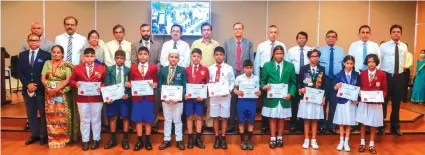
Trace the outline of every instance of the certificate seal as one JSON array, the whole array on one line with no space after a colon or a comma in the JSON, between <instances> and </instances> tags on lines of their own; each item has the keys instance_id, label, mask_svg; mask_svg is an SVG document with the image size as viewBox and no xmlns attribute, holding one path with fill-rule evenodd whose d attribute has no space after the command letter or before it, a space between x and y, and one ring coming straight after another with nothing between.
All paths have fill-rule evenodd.
<instances>
[{"instance_id":1,"label":"certificate seal","mask_svg":"<svg viewBox=\"0 0 425 155\"><path fill-rule=\"evenodd\" d=\"M367 101L367 98L364 98L364 101Z\"/></svg>"},{"instance_id":2,"label":"certificate seal","mask_svg":"<svg viewBox=\"0 0 425 155\"><path fill-rule=\"evenodd\" d=\"M343 93L338 94L341 96L343 96Z\"/></svg>"},{"instance_id":3,"label":"certificate seal","mask_svg":"<svg viewBox=\"0 0 425 155\"><path fill-rule=\"evenodd\" d=\"M274 95L270 94L269 93L269 97L272 97Z\"/></svg>"},{"instance_id":4,"label":"certificate seal","mask_svg":"<svg viewBox=\"0 0 425 155\"><path fill-rule=\"evenodd\" d=\"M133 94L138 94L138 91L134 91Z\"/></svg>"},{"instance_id":5,"label":"certificate seal","mask_svg":"<svg viewBox=\"0 0 425 155\"><path fill-rule=\"evenodd\" d=\"M165 95L162 97L165 99L168 97Z\"/></svg>"},{"instance_id":6,"label":"certificate seal","mask_svg":"<svg viewBox=\"0 0 425 155\"><path fill-rule=\"evenodd\" d=\"M104 98L108 101L109 101L109 97Z\"/></svg>"},{"instance_id":7,"label":"certificate seal","mask_svg":"<svg viewBox=\"0 0 425 155\"><path fill-rule=\"evenodd\" d=\"M211 91L211 95L214 95L216 93L212 92Z\"/></svg>"},{"instance_id":8,"label":"certificate seal","mask_svg":"<svg viewBox=\"0 0 425 155\"><path fill-rule=\"evenodd\" d=\"M80 91L80 94L84 94L84 91Z\"/></svg>"},{"instance_id":9,"label":"certificate seal","mask_svg":"<svg viewBox=\"0 0 425 155\"><path fill-rule=\"evenodd\" d=\"M307 100L310 98L306 97L306 101Z\"/></svg>"},{"instance_id":10,"label":"certificate seal","mask_svg":"<svg viewBox=\"0 0 425 155\"><path fill-rule=\"evenodd\" d=\"M244 97L244 93L241 93L240 96L243 97Z\"/></svg>"},{"instance_id":11,"label":"certificate seal","mask_svg":"<svg viewBox=\"0 0 425 155\"><path fill-rule=\"evenodd\" d=\"M188 97L191 97L192 95L193 94L188 94Z\"/></svg>"}]
</instances>

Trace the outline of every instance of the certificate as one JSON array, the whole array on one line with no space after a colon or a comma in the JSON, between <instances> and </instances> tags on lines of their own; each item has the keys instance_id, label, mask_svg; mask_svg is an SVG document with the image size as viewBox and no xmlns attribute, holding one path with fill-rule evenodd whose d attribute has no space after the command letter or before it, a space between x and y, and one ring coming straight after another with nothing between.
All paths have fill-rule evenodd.
<instances>
[{"instance_id":1,"label":"certificate","mask_svg":"<svg viewBox=\"0 0 425 155\"><path fill-rule=\"evenodd\" d=\"M183 86L167 85L162 85L161 90L161 100L167 100L182 101L183 90Z\"/></svg>"},{"instance_id":2,"label":"certificate","mask_svg":"<svg viewBox=\"0 0 425 155\"><path fill-rule=\"evenodd\" d=\"M269 84L271 88L271 89L267 91L267 98L278 98L282 99L288 95L288 84L281 83L283 84Z\"/></svg>"},{"instance_id":3,"label":"certificate","mask_svg":"<svg viewBox=\"0 0 425 155\"><path fill-rule=\"evenodd\" d=\"M96 96L100 95L100 92L97 91L98 88L100 88L100 82L86 82L80 81L78 82L80 86L79 85L78 91L78 95L85 96Z\"/></svg>"},{"instance_id":4,"label":"certificate","mask_svg":"<svg viewBox=\"0 0 425 155\"><path fill-rule=\"evenodd\" d=\"M199 98L197 97L204 99L208 98L207 97L207 85L205 84L187 84L186 87L186 96L187 94L189 98Z\"/></svg>"},{"instance_id":5,"label":"certificate","mask_svg":"<svg viewBox=\"0 0 425 155\"><path fill-rule=\"evenodd\" d=\"M103 100L104 102L108 102L110 100L114 101L122 98L123 95L124 97L124 89L125 91L123 84L114 84L116 85L105 86L107 87L102 87L101 89Z\"/></svg>"},{"instance_id":6,"label":"certificate","mask_svg":"<svg viewBox=\"0 0 425 155\"><path fill-rule=\"evenodd\" d=\"M154 93L153 88L148 84L153 83L153 80L138 80L136 81L131 81L131 84L132 96L143 96L154 95Z\"/></svg>"},{"instance_id":7,"label":"certificate","mask_svg":"<svg viewBox=\"0 0 425 155\"><path fill-rule=\"evenodd\" d=\"M258 90L259 92L259 89L257 85L249 84L240 84L239 87L239 91L242 91L243 93L243 95L241 96L238 97L240 98L257 98L259 97L255 94Z\"/></svg>"},{"instance_id":8,"label":"certificate","mask_svg":"<svg viewBox=\"0 0 425 155\"><path fill-rule=\"evenodd\" d=\"M384 102L384 100L383 91L360 91L361 95L361 98L362 102L373 102L380 103Z\"/></svg>"},{"instance_id":9,"label":"certificate","mask_svg":"<svg viewBox=\"0 0 425 155\"><path fill-rule=\"evenodd\" d=\"M343 83L342 83L340 88L339 88L337 93L338 97L354 101L357 101L358 99L360 88L360 87L347 84Z\"/></svg>"},{"instance_id":10,"label":"certificate","mask_svg":"<svg viewBox=\"0 0 425 155\"><path fill-rule=\"evenodd\" d=\"M209 95L210 97L221 96L229 95L230 94L228 86L226 83L209 83L208 85L208 89Z\"/></svg>"},{"instance_id":11,"label":"certificate","mask_svg":"<svg viewBox=\"0 0 425 155\"><path fill-rule=\"evenodd\" d=\"M325 91L320 89L313 88L307 87L305 87L306 91L306 93L304 95L304 100L311 103L321 104L324 96Z\"/></svg>"}]
</instances>

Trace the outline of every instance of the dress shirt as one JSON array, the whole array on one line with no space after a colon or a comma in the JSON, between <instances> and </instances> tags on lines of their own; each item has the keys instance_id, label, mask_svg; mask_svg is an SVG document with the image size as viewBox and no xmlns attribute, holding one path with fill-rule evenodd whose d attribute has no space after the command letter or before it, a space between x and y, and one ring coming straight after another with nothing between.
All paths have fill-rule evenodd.
<instances>
[{"instance_id":1,"label":"dress shirt","mask_svg":"<svg viewBox=\"0 0 425 155\"><path fill-rule=\"evenodd\" d=\"M184 67L185 68L189 66L190 64L190 53L191 53L189 44L181 40L178 40L176 45L179 53L179 58L178 66ZM163 66L164 67L169 65L168 58L169 51L170 51L173 49L174 45L174 40L170 40L166 42L165 42L162 47L160 59L161 66Z\"/></svg>"},{"instance_id":2,"label":"dress shirt","mask_svg":"<svg viewBox=\"0 0 425 155\"><path fill-rule=\"evenodd\" d=\"M212 39L207 43L206 44L203 40L203 38L196 40L192 43L192 45L191 49L197 48L201 49L202 53L202 59L200 63L204 66L210 66L215 63L215 60L213 56L214 50L217 46L220 46L220 44L216 41Z\"/></svg>"},{"instance_id":3,"label":"dress shirt","mask_svg":"<svg viewBox=\"0 0 425 155\"><path fill-rule=\"evenodd\" d=\"M34 51L34 63L36 63L37 59L36 59L38 52L40 48L38 48L35 50L28 49L29 51L29 64L31 64L31 53L32 55L31 51Z\"/></svg>"},{"instance_id":4,"label":"dress shirt","mask_svg":"<svg viewBox=\"0 0 425 155\"><path fill-rule=\"evenodd\" d=\"M45 51L47 51L51 53L51 50L53 46L53 43L45 38L43 37L41 37L40 40L40 44L39 48ZM30 50L29 46L27 42L27 40L25 40L22 42L22 46L20 52L27 50Z\"/></svg>"},{"instance_id":5,"label":"dress shirt","mask_svg":"<svg viewBox=\"0 0 425 155\"><path fill-rule=\"evenodd\" d=\"M232 91L234 87L235 83L235 78L233 70L233 68L229 65L223 62L222 64L221 62L220 75L219 82L222 83L227 84L230 92L231 91ZM210 82L215 82L216 73L218 69L216 63L215 63L207 69L209 69Z\"/></svg>"},{"instance_id":6,"label":"dress shirt","mask_svg":"<svg viewBox=\"0 0 425 155\"><path fill-rule=\"evenodd\" d=\"M138 70L141 71L142 65L144 68L144 73L140 73L143 75L141 76L145 76L147 71L148 71L149 63L147 62L143 63L139 62Z\"/></svg>"},{"instance_id":7,"label":"dress shirt","mask_svg":"<svg viewBox=\"0 0 425 155\"><path fill-rule=\"evenodd\" d=\"M364 42L361 40L359 40L352 43L349 48L348 55L350 55L354 57L356 61L355 64L355 69L360 73L362 70L367 69L367 64L365 69L364 67L364 58L367 56L363 56L363 44L366 43L367 55L372 54L376 54L381 61L381 54L379 46L377 43L370 41ZM379 68L380 68L379 64L378 67Z\"/></svg>"},{"instance_id":8,"label":"dress shirt","mask_svg":"<svg viewBox=\"0 0 425 155\"><path fill-rule=\"evenodd\" d=\"M115 65L115 53L119 48L119 43L117 40L113 40L106 43L108 50L104 53L105 63L107 66L111 66ZM121 47L123 51L125 51L126 58L124 63L126 67L130 67L131 65L131 43L125 40L122 40L121 43Z\"/></svg>"},{"instance_id":9,"label":"dress shirt","mask_svg":"<svg viewBox=\"0 0 425 155\"><path fill-rule=\"evenodd\" d=\"M260 75L260 68L262 68L265 63L270 61L271 60L272 44L271 46L272 42L269 40L263 42L258 45L254 62L254 74L258 76ZM283 47L285 56L286 56L287 52L285 44L279 41L275 41L274 43L274 47L278 46L279 45ZM242 61L241 63L243 63Z\"/></svg>"},{"instance_id":10,"label":"dress shirt","mask_svg":"<svg viewBox=\"0 0 425 155\"><path fill-rule=\"evenodd\" d=\"M381 70L385 72L393 74L394 73L395 61L395 42L392 40L386 42L380 46L381 55L382 59L381 64ZM400 41L399 42L398 48L399 50L399 72L397 73L402 73L403 71L403 66L405 65L406 53L408 52L406 44Z\"/></svg>"},{"instance_id":11,"label":"dress shirt","mask_svg":"<svg viewBox=\"0 0 425 155\"><path fill-rule=\"evenodd\" d=\"M80 51L81 51L88 47L88 43L86 38L83 36L77 33L74 33L72 36L72 63L74 66L80 64L81 55ZM64 60L68 59L67 58L67 53L68 43L70 35L66 33L63 33L63 34L56 36L55 43L57 45L61 45L64 49Z\"/></svg>"},{"instance_id":12,"label":"dress shirt","mask_svg":"<svg viewBox=\"0 0 425 155\"><path fill-rule=\"evenodd\" d=\"M285 60L293 64L295 69L295 73L298 74L299 74L300 67L306 65L310 63L309 60L309 59L307 56L308 51L314 49L308 46L304 46L303 48L304 60L304 64L300 64L301 61L300 60L301 47L297 45L297 46L292 47L289 49L287 54L285 54Z\"/></svg>"},{"instance_id":13,"label":"dress shirt","mask_svg":"<svg viewBox=\"0 0 425 155\"><path fill-rule=\"evenodd\" d=\"M372 71L368 70L368 80L369 78L369 77L372 73L372 79L375 78L376 74L376 67L374 71Z\"/></svg>"},{"instance_id":14,"label":"dress shirt","mask_svg":"<svg viewBox=\"0 0 425 155\"><path fill-rule=\"evenodd\" d=\"M406 52L406 59L404 67L407 69L411 67L413 64L413 56L410 52Z\"/></svg>"},{"instance_id":15,"label":"dress shirt","mask_svg":"<svg viewBox=\"0 0 425 155\"><path fill-rule=\"evenodd\" d=\"M245 84L254 85L259 89L259 77L253 74L252 73L250 78L247 77L245 73L243 74L242 74L237 77L236 76L235 85L238 86L241 84Z\"/></svg>"},{"instance_id":16,"label":"dress shirt","mask_svg":"<svg viewBox=\"0 0 425 155\"><path fill-rule=\"evenodd\" d=\"M319 64L325 68L325 74L328 76L332 77L339 73L342 69L342 63L345 56L345 54L342 48L337 46L333 46L334 50L333 49L334 54L333 65L333 71L334 75L329 75L329 68L331 48L328 44L324 46L317 49L321 52L321 58L320 56Z\"/></svg>"},{"instance_id":17,"label":"dress shirt","mask_svg":"<svg viewBox=\"0 0 425 155\"><path fill-rule=\"evenodd\" d=\"M126 79L125 80L124 71L124 67L122 66L118 66L117 64L116 69L116 79L118 79L118 76L121 76L121 83L124 84ZM118 75L119 71L118 67L119 68L121 69L121 75Z\"/></svg>"}]
</instances>

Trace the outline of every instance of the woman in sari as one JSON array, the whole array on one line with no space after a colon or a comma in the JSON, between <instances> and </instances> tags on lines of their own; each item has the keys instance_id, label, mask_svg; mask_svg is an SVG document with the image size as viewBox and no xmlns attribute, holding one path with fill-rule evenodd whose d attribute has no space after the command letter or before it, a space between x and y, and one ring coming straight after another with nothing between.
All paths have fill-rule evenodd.
<instances>
[{"instance_id":1,"label":"woman in sari","mask_svg":"<svg viewBox=\"0 0 425 155\"><path fill-rule=\"evenodd\" d=\"M425 99L425 50L421 50L420 53L420 57L418 61L417 62L416 75L415 75L413 88L412 90L411 101L415 103L424 103Z\"/></svg>"},{"instance_id":2,"label":"woman in sari","mask_svg":"<svg viewBox=\"0 0 425 155\"><path fill-rule=\"evenodd\" d=\"M68 142L70 142L71 137L73 134L73 128L72 122L73 120L71 108L69 106L72 102L70 93L72 89L68 84L71 76L73 67L71 62L65 61L63 59L64 53L64 49L60 45L56 45L52 47L52 60L46 61L43 68L41 78L42 82L46 89L45 92L45 99L46 121L48 133L48 142L49 148L60 148L65 147Z\"/></svg>"}]
</instances>

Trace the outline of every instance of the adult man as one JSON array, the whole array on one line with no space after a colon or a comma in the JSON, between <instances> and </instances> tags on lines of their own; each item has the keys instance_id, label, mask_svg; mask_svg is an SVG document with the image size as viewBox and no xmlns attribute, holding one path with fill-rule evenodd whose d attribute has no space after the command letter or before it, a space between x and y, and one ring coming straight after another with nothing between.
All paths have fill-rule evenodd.
<instances>
[{"instance_id":1,"label":"adult man","mask_svg":"<svg viewBox=\"0 0 425 155\"><path fill-rule=\"evenodd\" d=\"M312 48L307 46L306 45L306 44L308 40L308 34L305 32L301 31L296 35L296 39L297 45L293 47L292 47L288 50L288 54L285 55L285 60L294 64L297 81L302 81L299 79L301 79L303 75L299 75L299 72L301 67L310 63L309 60L307 56L308 51L312 50ZM296 115L298 111L298 105L301 98L300 97L299 93L296 93L292 100L291 105L292 103L292 109L291 125L290 132L294 132L297 130L303 131L303 121L302 119L298 120L297 115Z\"/></svg>"},{"instance_id":2,"label":"adult man","mask_svg":"<svg viewBox=\"0 0 425 155\"><path fill-rule=\"evenodd\" d=\"M184 41L181 40L182 33L183 27L177 24L174 24L171 28L171 37L172 39L164 43L161 50L160 63L162 67L168 66L169 62L168 61L168 56L170 51L176 48L179 53L179 59L178 66L184 67L185 68L189 66L190 64L190 48L189 44Z\"/></svg>"},{"instance_id":3,"label":"adult man","mask_svg":"<svg viewBox=\"0 0 425 155\"><path fill-rule=\"evenodd\" d=\"M253 46L251 41L245 38L243 38L244 29L244 25L243 24L238 22L233 25L233 34L234 36L225 40L223 46L225 50L225 59L224 61L233 68L235 77L239 76L239 75L243 74L243 64L242 64L245 60L249 60L254 61L254 57ZM232 96L230 114L228 129L229 132L234 126L235 122L236 110L236 102L238 97L232 91Z\"/></svg>"},{"instance_id":4,"label":"adult man","mask_svg":"<svg viewBox=\"0 0 425 155\"><path fill-rule=\"evenodd\" d=\"M367 69L367 65L364 65L364 61L367 55L371 54L375 54L380 58L381 53L378 44L372 41L370 41L371 33L371 28L367 25L363 25L359 28L359 32L358 35L360 40L353 42L350 46L348 53L348 55L352 55L355 59L356 60L355 67L356 71L359 72L365 69Z\"/></svg>"},{"instance_id":5,"label":"adult man","mask_svg":"<svg viewBox=\"0 0 425 155\"><path fill-rule=\"evenodd\" d=\"M400 103L402 95L403 94L398 91L403 90L404 86L404 77L402 73L406 58L407 46L406 44L400 41L402 34L402 27L396 24L391 26L390 30L390 34L391 40L386 42L380 46L381 56L382 57L381 70L385 72L387 77L387 82L388 92L385 98L385 102L383 103L384 120L387 114L387 109L388 101L391 100L392 105L392 110L390 119L391 123L391 132L399 136L403 135L399 128L400 128L399 123L399 119Z\"/></svg>"},{"instance_id":6,"label":"adult man","mask_svg":"<svg viewBox=\"0 0 425 155\"><path fill-rule=\"evenodd\" d=\"M332 83L336 74L338 74L342 69L342 62L345 56L345 54L342 48L335 45L338 38L337 32L333 30L329 30L326 34L325 41L326 39L326 45L317 49L321 52L321 55L319 65L325 67L325 91L328 91L326 98L325 104L323 107L325 112L328 104L329 106L328 115L326 123L321 126L320 131L325 133L325 129L328 129L328 132L335 134L336 133L335 129L337 125L333 123L334 114L336 109L336 99L335 95L336 93L333 89ZM326 112L324 115L326 116Z\"/></svg>"},{"instance_id":7,"label":"adult man","mask_svg":"<svg viewBox=\"0 0 425 155\"><path fill-rule=\"evenodd\" d=\"M108 67L111 66L115 65L115 59L114 61L115 52L118 50L124 50L126 55L131 55L131 43L125 40L124 39L125 33L125 29L122 25L118 24L113 27L113 35L115 39L106 43L106 45L108 49L109 50L105 51L104 58L105 56L105 63ZM131 58L127 56L124 64L126 67L130 67L131 65Z\"/></svg>"},{"instance_id":8,"label":"adult man","mask_svg":"<svg viewBox=\"0 0 425 155\"><path fill-rule=\"evenodd\" d=\"M141 39L131 44L131 63L137 63L138 61L137 57L138 51L139 48L143 46L147 47L149 50L149 63L156 64L159 68L160 70L160 58L161 46L157 43L153 41L151 33L151 26L148 24L142 24L140 27L140 31Z\"/></svg>"},{"instance_id":9,"label":"adult man","mask_svg":"<svg viewBox=\"0 0 425 155\"><path fill-rule=\"evenodd\" d=\"M46 37L42 37L43 35L43 25L39 22L37 21L31 24L31 33L35 34L40 37L40 49L44 50L45 51L51 52L51 49L53 45L53 43L45 38ZM22 46L20 52L27 50L29 50L29 46L26 40L22 42Z\"/></svg>"},{"instance_id":10,"label":"adult man","mask_svg":"<svg viewBox=\"0 0 425 155\"><path fill-rule=\"evenodd\" d=\"M78 20L74 17L73 16L69 16L64 18L64 26L66 33L56 36L55 43L55 44L60 45L64 48L64 60L69 61L71 61L73 65L77 65L80 64L81 56L81 51L83 51L88 45L87 39L83 36L77 33L76 32L76 28L78 24Z\"/></svg>"}]
</instances>

